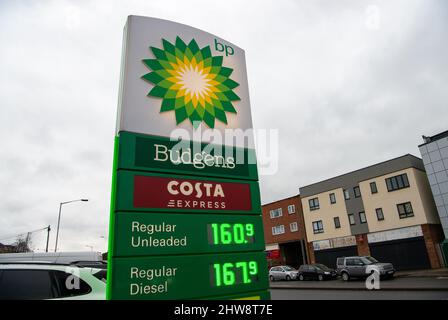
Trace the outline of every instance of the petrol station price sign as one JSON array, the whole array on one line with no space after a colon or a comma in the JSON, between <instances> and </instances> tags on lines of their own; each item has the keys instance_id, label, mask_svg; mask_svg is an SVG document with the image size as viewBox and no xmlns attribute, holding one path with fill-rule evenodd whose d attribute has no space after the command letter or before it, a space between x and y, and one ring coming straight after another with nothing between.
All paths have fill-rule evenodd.
<instances>
[{"instance_id":1,"label":"petrol station price sign","mask_svg":"<svg viewBox=\"0 0 448 320\"><path fill-rule=\"evenodd\" d=\"M115 241L116 254L121 257L130 256L164 255L181 254L234 252L238 252L258 250L264 250L265 245L262 237L263 229L260 219L256 216L246 216L199 214L191 214L141 213L117 212L116 217L116 224L120 226L121 232L116 234Z\"/></svg>"},{"instance_id":2,"label":"petrol station price sign","mask_svg":"<svg viewBox=\"0 0 448 320\"><path fill-rule=\"evenodd\" d=\"M254 253L243 253L200 255L191 255L158 257L130 258L116 258L114 269L118 276L112 287L118 294L115 298L122 299L189 299L202 298L205 291L210 296L219 296L228 295L236 292L255 292L266 288L269 280L263 275L267 268L267 264L264 252L256 252Z\"/></svg>"},{"instance_id":3,"label":"petrol station price sign","mask_svg":"<svg viewBox=\"0 0 448 320\"><path fill-rule=\"evenodd\" d=\"M189 26L153 18L129 16L124 31L124 36L114 153L109 232L107 299L269 299L267 270L255 149L252 141L243 139L220 140L207 138L214 134L225 138L229 131L251 132L252 125L244 50L220 38ZM205 130L207 134L197 135Z\"/></svg>"}]
</instances>

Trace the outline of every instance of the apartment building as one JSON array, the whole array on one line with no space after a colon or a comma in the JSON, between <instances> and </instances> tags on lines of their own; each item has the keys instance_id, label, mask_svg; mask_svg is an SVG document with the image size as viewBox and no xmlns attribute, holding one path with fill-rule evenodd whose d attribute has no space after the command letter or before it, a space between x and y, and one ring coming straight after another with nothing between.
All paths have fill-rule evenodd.
<instances>
[{"instance_id":1,"label":"apartment building","mask_svg":"<svg viewBox=\"0 0 448 320\"><path fill-rule=\"evenodd\" d=\"M422 160L412 155L409 154L300 188L300 192L309 251L311 261L323 263L335 268L336 257L354 255L370 255L384 262L392 262L398 270L437 268L441 267L441 260L437 245L443 237L439 218Z\"/></svg>"},{"instance_id":2,"label":"apartment building","mask_svg":"<svg viewBox=\"0 0 448 320\"><path fill-rule=\"evenodd\" d=\"M448 265L448 131L446 131L432 136L423 136L424 143L419 146L423 161L436 205L443 229L445 239L441 245L441 250L443 254L445 262L445 265Z\"/></svg>"},{"instance_id":3,"label":"apartment building","mask_svg":"<svg viewBox=\"0 0 448 320\"><path fill-rule=\"evenodd\" d=\"M302 203L299 195L269 203L262 206L262 210L265 240L266 244L266 250L269 266L285 264L297 267L307 262L307 245L305 227L303 219Z\"/></svg>"}]
</instances>

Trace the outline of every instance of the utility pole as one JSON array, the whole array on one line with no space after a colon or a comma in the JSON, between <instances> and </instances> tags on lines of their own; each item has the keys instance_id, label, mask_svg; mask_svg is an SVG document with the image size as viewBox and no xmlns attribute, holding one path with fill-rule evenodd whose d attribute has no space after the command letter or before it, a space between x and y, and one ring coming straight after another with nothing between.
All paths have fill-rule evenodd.
<instances>
[{"instance_id":1,"label":"utility pole","mask_svg":"<svg viewBox=\"0 0 448 320\"><path fill-rule=\"evenodd\" d=\"M31 234L31 232L28 232L26 238L25 245L23 249L23 252L27 252L28 250L28 245Z\"/></svg>"},{"instance_id":2,"label":"utility pole","mask_svg":"<svg viewBox=\"0 0 448 320\"><path fill-rule=\"evenodd\" d=\"M47 238L46 247L46 251L44 252L48 252L49 240L50 232L51 230L50 225L48 225L47 230Z\"/></svg>"}]
</instances>

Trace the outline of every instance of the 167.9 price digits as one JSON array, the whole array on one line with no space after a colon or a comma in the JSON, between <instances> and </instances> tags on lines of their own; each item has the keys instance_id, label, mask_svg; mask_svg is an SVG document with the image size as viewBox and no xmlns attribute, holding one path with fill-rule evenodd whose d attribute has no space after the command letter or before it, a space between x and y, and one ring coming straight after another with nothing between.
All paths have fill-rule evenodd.
<instances>
[{"instance_id":1,"label":"167.9 price digits","mask_svg":"<svg viewBox=\"0 0 448 320\"><path fill-rule=\"evenodd\" d=\"M213 264L214 282L213 284L216 286L229 286L237 284L247 284L257 280L258 270L258 265L256 261L242 261L234 263L229 262L225 263L217 263Z\"/></svg>"}]
</instances>

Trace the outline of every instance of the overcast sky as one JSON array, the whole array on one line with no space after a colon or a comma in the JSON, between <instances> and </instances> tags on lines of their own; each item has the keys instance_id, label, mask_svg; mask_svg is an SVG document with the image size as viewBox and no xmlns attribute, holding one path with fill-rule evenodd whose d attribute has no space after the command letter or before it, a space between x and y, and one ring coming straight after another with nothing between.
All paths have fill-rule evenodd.
<instances>
[{"instance_id":1,"label":"overcast sky","mask_svg":"<svg viewBox=\"0 0 448 320\"><path fill-rule=\"evenodd\" d=\"M431 135L448 129L448 1L380 1L310 1L191 1L9 1L1 0L0 5L0 130L1 138L0 161L0 242L12 242L3 238L52 225L50 247L54 248L59 202L86 197L91 201L69 204L63 207L59 249L66 250L105 250L108 226L112 159L123 26L129 14L150 16L184 23L217 35L245 49L254 127L280 130L279 169L276 175L260 177L263 203L298 194L298 187L408 153L420 156L417 145L422 143L421 134ZM42 231L33 238L35 248L42 251L45 246L45 235Z\"/></svg>"}]
</instances>

